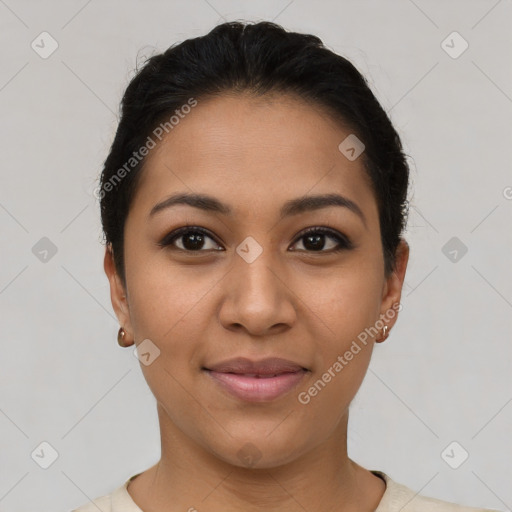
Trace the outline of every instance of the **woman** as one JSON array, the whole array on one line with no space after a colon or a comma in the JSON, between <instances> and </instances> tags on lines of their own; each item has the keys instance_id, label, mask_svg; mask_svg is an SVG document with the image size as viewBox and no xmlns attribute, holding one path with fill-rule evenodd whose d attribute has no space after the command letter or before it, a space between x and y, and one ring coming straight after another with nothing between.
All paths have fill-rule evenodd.
<instances>
[{"instance_id":1,"label":"woman","mask_svg":"<svg viewBox=\"0 0 512 512\"><path fill-rule=\"evenodd\" d=\"M188 40L149 60L125 90L118 130L102 174L99 194L106 245L104 267L110 283L112 304L121 325L118 340L122 346L136 345L144 377L156 399L161 435L161 460L151 468L134 475L114 492L78 509L119 512L190 511L457 511L480 511L416 494L381 471L365 469L347 456L348 409L365 376L375 342L384 342L397 319L410 248L402 236L407 214L408 168L397 133L361 75L350 62L326 49L316 36L288 32L271 22L249 24L230 22L218 26L205 36Z\"/></svg>"}]
</instances>

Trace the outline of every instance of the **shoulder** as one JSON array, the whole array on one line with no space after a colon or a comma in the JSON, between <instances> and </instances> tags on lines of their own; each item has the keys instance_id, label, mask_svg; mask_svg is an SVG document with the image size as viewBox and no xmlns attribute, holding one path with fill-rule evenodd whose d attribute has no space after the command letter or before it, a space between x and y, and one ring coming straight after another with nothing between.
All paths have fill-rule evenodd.
<instances>
[{"instance_id":1,"label":"shoulder","mask_svg":"<svg viewBox=\"0 0 512 512\"><path fill-rule=\"evenodd\" d=\"M124 482L121 486L116 489L109 494L97 498L71 511L72 512L142 512L133 500L127 490L128 485L131 480L141 473L137 473Z\"/></svg>"},{"instance_id":2,"label":"shoulder","mask_svg":"<svg viewBox=\"0 0 512 512\"><path fill-rule=\"evenodd\" d=\"M112 512L112 502L110 494L98 498L89 503L72 510L71 512Z\"/></svg>"},{"instance_id":3,"label":"shoulder","mask_svg":"<svg viewBox=\"0 0 512 512\"><path fill-rule=\"evenodd\" d=\"M386 490L375 512L473 512L500 512L496 510L465 506L422 495L403 485L393 480L386 474L380 471L371 471L385 480L386 484Z\"/></svg>"}]
</instances>

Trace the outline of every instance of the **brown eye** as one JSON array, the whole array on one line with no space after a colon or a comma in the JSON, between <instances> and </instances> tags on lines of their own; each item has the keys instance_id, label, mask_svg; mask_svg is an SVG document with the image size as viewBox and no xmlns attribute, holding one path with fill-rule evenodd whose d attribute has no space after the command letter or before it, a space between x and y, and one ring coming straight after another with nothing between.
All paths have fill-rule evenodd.
<instances>
[{"instance_id":1,"label":"brown eye","mask_svg":"<svg viewBox=\"0 0 512 512\"><path fill-rule=\"evenodd\" d=\"M167 234L158 244L159 246L164 247L172 246L177 249L188 252L204 252L207 250L224 250L222 249L218 249L218 245L210 234L202 228L194 226L186 226ZM210 243L210 247L204 247L208 245L208 240L213 241L214 245ZM181 242L181 246L175 244L175 242Z\"/></svg>"},{"instance_id":2,"label":"brown eye","mask_svg":"<svg viewBox=\"0 0 512 512\"><path fill-rule=\"evenodd\" d=\"M304 232L302 232L298 241L303 240L302 244L305 249L299 249L309 252L327 252L329 253L352 249L353 245L347 237L336 231L326 228L310 228ZM329 238L335 242L334 244L326 244L326 237ZM327 250L325 250L326 245L327 245Z\"/></svg>"}]
</instances>

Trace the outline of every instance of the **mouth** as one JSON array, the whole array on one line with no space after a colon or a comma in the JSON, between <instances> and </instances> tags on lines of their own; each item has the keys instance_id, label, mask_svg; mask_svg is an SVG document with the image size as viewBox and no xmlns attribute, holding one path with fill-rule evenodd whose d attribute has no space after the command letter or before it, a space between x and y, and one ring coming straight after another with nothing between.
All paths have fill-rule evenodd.
<instances>
[{"instance_id":1,"label":"mouth","mask_svg":"<svg viewBox=\"0 0 512 512\"><path fill-rule=\"evenodd\" d=\"M208 367L202 368L213 381L218 385L221 390L242 401L255 402L268 402L283 396L297 386L309 370L294 362L285 359L273 358L257 361L244 358L236 358Z\"/></svg>"}]
</instances>

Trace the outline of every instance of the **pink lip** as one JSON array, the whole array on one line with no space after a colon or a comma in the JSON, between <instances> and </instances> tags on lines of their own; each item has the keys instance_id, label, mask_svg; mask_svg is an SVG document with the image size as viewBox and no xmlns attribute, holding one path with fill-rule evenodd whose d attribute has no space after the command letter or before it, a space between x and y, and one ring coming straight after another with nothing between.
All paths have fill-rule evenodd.
<instances>
[{"instance_id":1,"label":"pink lip","mask_svg":"<svg viewBox=\"0 0 512 512\"><path fill-rule=\"evenodd\" d=\"M207 372L221 387L232 395L242 400L256 402L262 402L274 400L294 388L304 376L307 370L296 363L287 360L275 358L267 359L257 362L244 358L237 358L206 368Z\"/></svg>"}]
</instances>

